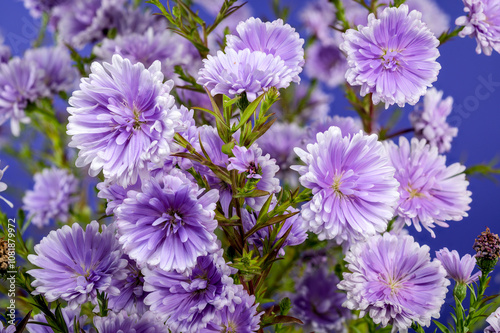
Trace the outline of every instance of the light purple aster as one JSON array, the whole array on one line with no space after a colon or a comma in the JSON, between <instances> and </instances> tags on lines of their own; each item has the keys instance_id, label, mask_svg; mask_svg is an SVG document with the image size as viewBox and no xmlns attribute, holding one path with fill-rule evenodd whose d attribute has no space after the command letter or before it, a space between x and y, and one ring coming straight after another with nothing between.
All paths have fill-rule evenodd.
<instances>
[{"instance_id":1,"label":"light purple aster","mask_svg":"<svg viewBox=\"0 0 500 333\"><path fill-rule=\"evenodd\" d=\"M77 71L72 65L72 60L68 52L65 48L58 46L54 47L45 47L27 50L25 54L25 59L34 62L43 72L43 80L51 94L56 94L61 91L69 91L76 87L76 82L78 75Z\"/></svg>"},{"instance_id":2,"label":"light purple aster","mask_svg":"<svg viewBox=\"0 0 500 333\"><path fill-rule=\"evenodd\" d=\"M170 153L170 146L181 115L179 111L174 105L175 99L169 94L174 82L170 80L164 83L159 60L146 70L142 63L134 64L118 55L114 55L111 63L102 64L95 62L91 65L92 74L87 78L82 79L79 90L75 91L69 101L70 106L67 110L70 114L67 134L73 137L68 146L81 149L75 166L82 167L90 164L89 174L94 177L103 169L104 177L125 187L136 182L139 175L147 173L151 163L161 167Z\"/></svg>"},{"instance_id":3,"label":"light purple aster","mask_svg":"<svg viewBox=\"0 0 500 333\"><path fill-rule=\"evenodd\" d=\"M237 289L232 306L226 306L220 310L217 311L214 318L208 324L206 328L200 330L200 333L210 333L231 332L246 333L257 332L259 328L260 318L262 314L257 312L258 303L255 303L255 296L248 294L241 285L234 285ZM234 306L234 312L229 310Z\"/></svg>"},{"instance_id":4,"label":"light purple aster","mask_svg":"<svg viewBox=\"0 0 500 333\"><path fill-rule=\"evenodd\" d=\"M238 51L248 49L251 51L261 51L266 54L281 58L288 69L293 82L300 82L299 75L304 64L304 50L302 46L304 44L304 40L300 38L299 34L289 25L284 23L280 18L272 22L263 22L258 18L251 17L247 20L239 23L236 29L239 35L228 35L226 50L231 49Z\"/></svg>"},{"instance_id":5,"label":"light purple aster","mask_svg":"<svg viewBox=\"0 0 500 333\"><path fill-rule=\"evenodd\" d=\"M250 149L236 145L232 150L235 157L229 158L229 164L226 170L237 170L239 174L244 173L246 174L246 178L251 179L262 179L262 177L259 173L259 164L255 149Z\"/></svg>"},{"instance_id":6,"label":"light purple aster","mask_svg":"<svg viewBox=\"0 0 500 333\"><path fill-rule=\"evenodd\" d=\"M387 142L386 146L391 163L396 170L395 177L400 183L399 192L400 196L396 212L399 218L398 223L409 225L413 224L418 231L422 230L421 225L431 233L432 237L436 237L431 228L435 228L435 224L444 227L449 225L444 221L459 221L468 214L471 192L467 190L468 182L464 174L465 166L455 163L449 166L445 166L446 158L438 154L437 147L430 147L425 140L412 139L410 144L404 136L399 138L399 147L393 142Z\"/></svg>"},{"instance_id":7,"label":"light purple aster","mask_svg":"<svg viewBox=\"0 0 500 333\"><path fill-rule=\"evenodd\" d=\"M342 117L335 115L332 117L326 117L317 120L310 125L307 130L308 142L315 142L316 136L319 132L320 133L327 131L331 126L335 126L339 128L341 132L342 136L353 136L363 130L362 122L360 118Z\"/></svg>"},{"instance_id":8,"label":"light purple aster","mask_svg":"<svg viewBox=\"0 0 500 333\"><path fill-rule=\"evenodd\" d=\"M127 314L127 312L123 311L117 313L109 311L107 317L94 316L93 322L99 333L123 333L127 332L134 333L168 333L169 331L167 327L157 319L157 317L151 312L147 312L143 314L139 314L135 313L131 314Z\"/></svg>"},{"instance_id":9,"label":"light purple aster","mask_svg":"<svg viewBox=\"0 0 500 333\"><path fill-rule=\"evenodd\" d=\"M451 113L453 105L453 98L450 96L443 100L443 91L438 91L434 88L430 88L427 92L424 98L423 107L419 106L409 114L409 118L415 131L415 136L419 139L424 139L432 146L438 147L439 153L443 153L448 152L451 148L451 142L458 132L458 128L452 127L446 122L447 116Z\"/></svg>"},{"instance_id":10,"label":"light purple aster","mask_svg":"<svg viewBox=\"0 0 500 333\"><path fill-rule=\"evenodd\" d=\"M31 220L33 224L40 228L49 224L51 219L56 221L67 222L69 217L69 207L78 200L77 192L79 192L78 181L68 170L52 168L50 169L45 169L40 173L34 175L35 186L33 190L28 190L23 198L23 208L29 212L27 218Z\"/></svg>"},{"instance_id":11,"label":"light purple aster","mask_svg":"<svg viewBox=\"0 0 500 333\"><path fill-rule=\"evenodd\" d=\"M410 236L397 236L387 233L368 238L366 242L355 243L349 250L345 258L348 263L348 273L343 273L344 280L337 285L339 289L347 291L347 300L342 305L352 310L361 310L360 317L368 313L375 323L384 327L391 323L394 331L406 332L414 321L425 327L430 325L431 318L439 318L441 306L443 305L450 281L446 277L446 271L437 259L431 262L428 245L421 246Z\"/></svg>"},{"instance_id":12,"label":"light purple aster","mask_svg":"<svg viewBox=\"0 0 500 333\"><path fill-rule=\"evenodd\" d=\"M167 271L177 270L181 272L191 268L196 264L196 258L216 250L215 237L214 231L218 224L214 218L216 205L219 198L218 191L214 189L206 192L177 169L173 169L169 174L160 174L143 183L141 191L129 191L122 204L115 210L120 244L123 244L124 252L141 266L148 265Z\"/></svg>"},{"instance_id":13,"label":"light purple aster","mask_svg":"<svg viewBox=\"0 0 500 333\"><path fill-rule=\"evenodd\" d=\"M336 8L334 4L328 0L317 0L310 2L308 1L302 10L300 16L301 21L309 32L316 36L321 40L330 38L332 29L330 26L336 21ZM306 72L307 70L307 62L306 64Z\"/></svg>"},{"instance_id":14,"label":"light purple aster","mask_svg":"<svg viewBox=\"0 0 500 333\"><path fill-rule=\"evenodd\" d=\"M231 305L236 291L232 278L228 276L237 271L226 264L222 256L222 249L208 256L199 256L196 260L196 265L189 274L185 275L174 272L167 272L160 269L153 270L143 269L145 280L144 290L149 293L145 300L145 304L149 305L151 310L160 316L169 328L174 332L193 333L198 332L205 327L216 316L216 311L221 310L224 306ZM229 310L234 313L235 308L231 306Z\"/></svg>"},{"instance_id":15,"label":"light purple aster","mask_svg":"<svg viewBox=\"0 0 500 333\"><path fill-rule=\"evenodd\" d=\"M459 32L459 36L462 37L468 36L476 38L477 44L476 51L477 55L483 53L488 56L491 55L493 50L500 53L500 3L495 0L462 0L465 6L464 10L467 14L467 16L462 16L456 19L455 24L459 26L464 26L463 30Z\"/></svg>"},{"instance_id":16,"label":"light purple aster","mask_svg":"<svg viewBox=\"0 0 500 333\"><path fill-rule=\"evenodd\" d=\"M291 70L287 67L282 59L266 53L258 51L251 51L247 49L236 51L232 49L226 49L226 53L218 51L216 57L208 55L207 59L203 59L204 67L200 69L197 82L201 85L205 86L213 95L222 94L232 97L238 94L246 93L247 99L251 102L271 87L282 88L288 87L292 79Z\"/></svg>"},{"instance_id":17,"label":"light purple aster","mask_svg":"<svg viewBox=\"0 0 500 333\"><path fill-rule=\"evenodd\" d=\"M149 307L144 304L144 299L147 294L143 291L144 279L140 269L134 260L132 260L125 254L121 257L127 261L127 265L125 269L127 276L125 279L121 280L114 279L111 285L121 291L119 295L108 295L108 308L115 312L119 312L124 309L129 314L136 314L141 315L148 311Z\"/></svg>"},{"instance_id":18,"label":"light purple aster","mask_svg":"<svg viewBox=\"0 0 500 333\"><path fill-rule=\"evenodd\" d=\"M500 307L499 307L489 316L487 317L486 322L491 325L485 328L484 333L499 333L500 331Z\"/></svg>"},{"instance_id":19,"label":"light purple aster","mask_svg":"<svg viewBox=\"0 0 500 333\"><path fill-rule=\"evenodd\" d=\"M398 198L398 183L394 178L394 169L389 163L388 157L383 146L378 140L377 135L365 135L361 132L353 136L343 137L340 128L332 126L327 132L317 134L317 143L307 145L307 152L299 148L294 150L306 166L291 166L302 175L299 180L303 186L312 190L313 198L309 202L302 206L302 216L309 230L317 234L320 240L327 239L335 239L338 244L359 241L386 230L388 221L393 217L394 207Z\"/></svg>"},{"instance_id":20,"label":"light purple aster","mask_svg":"<svg viewBox=\"0 0 500 333\"><path fill-rule=\"evenodd\" d=\"M453 279L459 284L468 284L477 281L482 272L478 272L473 275L472 276L472 272L475 267L476 263L476 257L467 254L461 258L456 250L449 251L446 247L436 252L436 259L440 261L445 269L447 273L447 277Z\"/></svg>"},{"instance_id":21,"label":"light purple aster","mask_svg":"<svg viewBox=\"0 0 500 333\"><path fill-rule=\"evenodd\" d=\"M106 179L105 181L97 184L96 186L99 191L97 195L99 198L106 199L107 203L106 208L106 215L112 215L117 207L122 204L123 200L127 197L127 192L130 190L140 191L141 187L141 181L139 180L134 184L128 186L124 188L118 184L113 183Z\"/></svg>"},{"instance_id":22,"label":"light purple aster","mask_svg":"<svg viewBox=\"0 0 500 333\"><path fill-rule=\"evenodd\" d=\"M8 187L6 183L2 182L0 182L0 192L6 191ZM2 200L9 205L10 208L13 208L13 204L8 200L2 196L0 194L0 199ZM0 180L2 179L4 174L8 167L8 165L1 169L0 170Z\"/></svg>"},{"instance_id":23,"label":"light purple aster","mask_svg":"<svg viewBox=\"0 0 500 333\"><path fill-rule=\"evenodd\" d=\"M98 221L92 221L84 231L80 225L75 222L71 227L66 225L60 229L52 231L34 248L36 255L29 255L28 259L31 263L39 268L26 272L35 278L31 285L37 289L31 293L35 295L42 294L50 303L59 299L67 301L70 308L74 310L77 306L91 300L95 305L97 292L105 292L110 295L117 295L121 291L112 286L112 280L127 278L124 268L127 264L126 260L121 258L122 253L120 245L115 237L115 231L113 226L101 226L102 232L99 231L99 225Z\"/></svg>"},{"instance_id":24,"label":"light purple aster","mask_svg":"<svg viewBox=\"0 0 500 333\"><path fill-rule=\"evenodd\" d=\"M362 97L372 92L372 99L375 104L382 102L387 106L397 103L401 108L407 103L414 105L437 78L441 66L436 60L439 56L438 46L440 42L421 20L421 13L417 11L409 12L407 4L399 7L386 8L376 19L373 13L369 15L367 26L358 26L358 30L349 29L343 36L345 41L339 46L347 55L349 68L346 73L346 81L353 86L360 85Z\"/></svg>"},{"instance_id":25,"label":"light purple aster","mask_svg":"<svg viewBox=\"0 0 500 333\"><path fill-rule=\"evenodd\" d=\"M341 306L346 300L346 294L339 291L336 286L340 281L334 272L329 272L325 266L319 266L314 268L308 267L305 273L295 285L295 292L291 298L293 315L303 321L305 326L304 331L312 331L320 333L333 332L343 332L343 325L351 316L351 312L346 308Z\"/></svg>"},{"instance_id":26,"label":"light purple aster","mask_svg":"<svg viewBox=\"0 0 500 333\"><path fill-rule=\"evenodd\" d=\"M24 0L24 7L30 11L30 15L35 18L39 18L44 13L48 13L54 8L60 5L62 5L66 2L68 2L68 0Z\"/></svg>"},{"instance_id":27,"label":"light purple aster","mask_svg":"<svg viewBox=\"0 0 500 333\"><path fill-rule=\"evenodd\" d=\"M61 309L62 315L69 332L74 332L74 325L75 317L81 328L83 328L87 319L87 315L80 316L80 308L75 309L71 309L67 307ZM52 333L55 331L51 327L37 324L27 324L26 329L31 333ZM33 317L33 321L47 323L47 321L44 314L38 314Z\"/></svg>"},{"instance_id":28,"label":"light purple aster","mask_svg":"<svg viewBox=\"0 0 500 333\"><path fill-rule=\"evenodd\" d=\"M31 103L42 96L46 96L47 92L44 88L42 80L42 71L37 68L36 64L20 58L16 57L5 63L0 63L0 125L10 119L11 131L14 136L19 136L20 132L20 123L28 124L31 120L25 115L24 110L30 101Z\"/></svg>"},{"instance_id":29,"label":"light purple aster","mask_svg":"<svg viewBox=\"0 0 500 333\"><path fill-rule=\"evenodd\" d=\"M307 60L305 68L306 74L311 78L315 78L332 88L337 86L345 82L345 73L348 68L348 65L345 56L339 48L339 43L334 39L333 38L323 41L315 41L307 50Z\"/></svg>"},{"instance_id":30,"label":"light purple aster","mask_svg":"<svg viewBox=\"0 0 500 333\"><path fill-rule=\"evenodd\" d=\"M16 326L14 325L9 325L5 327L4 326L2 322L0 320L0 333L15 333L16 331Z\"/></svg>"}]
</instances>

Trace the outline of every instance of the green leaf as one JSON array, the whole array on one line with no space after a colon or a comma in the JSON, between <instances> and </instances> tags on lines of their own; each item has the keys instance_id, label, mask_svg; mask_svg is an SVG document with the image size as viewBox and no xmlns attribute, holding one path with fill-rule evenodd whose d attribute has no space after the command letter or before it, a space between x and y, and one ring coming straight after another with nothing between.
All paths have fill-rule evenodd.
<instances>
[{"instance_id":1,"label":"green leaf","mask_svg":"<svg viewBox=\"0 0 500 333\"><path fill-rule=\"evenodd\" d=\"M262 100L264 98L265 94L263 94L258 97L251 103L246 108L243 112L241 116L239 124L234 129L233 127L232 131L235 132L239 129L245 124L247 123L247 122L254 113L258 106Z\"/></svg>"},{"instance_id":2,"label":"green leaf","mask_svg":"<svg viewBox=\"0 0 500 333\"><path fill-rule=\"evenodd\" d=\"M450 333L450 331L446 326L439 322L435 320L433 320L433 321L440 330L444 333Z\"/></svg>"}]
</instances>

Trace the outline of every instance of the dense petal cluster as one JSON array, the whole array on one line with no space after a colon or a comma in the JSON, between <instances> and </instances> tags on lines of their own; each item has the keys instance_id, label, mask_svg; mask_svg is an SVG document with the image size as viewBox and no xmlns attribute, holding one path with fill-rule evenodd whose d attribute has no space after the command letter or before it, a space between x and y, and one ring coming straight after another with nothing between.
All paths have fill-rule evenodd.
<instances>
[{"instance_id":1,"label":"dense petal cluster","mask_svg":"<svg viewBox=\"0 0 500 333\"><path fill-rule=\"evenodd\" d=\"M204 190L185 176L181 171L174 169L168 174L160 174L143 183L141 191L129 191L126 198L116 210L117 224L119 239L124 251L132 259L142 266L146 264L167 271L175 270L184 271L194 266L198 257L206 254L216 249L214 229L215 231L218 222L214 219L216 204L219 198L218 191L214 189L203 194Z\"/></svg>"},{"instance_id":2,"label":"dense petal cluster","mask_svg":"<svg viewBox=\"0 0 500 333\"><path fill-rule=\"evenodd\" d=\"M491 55L493 50L500 53L500 3L495 0L462 0L465 6L464 9L468 16L462 16L456 19L455 25L464 26L463 30L459 32L459 36L462 37L468 36L476 38L477 43L476 52L480 55L483 51L485 55Z\"/></svg>"},{"instance_id":3,"label":"dense petal cluster","mask_svg":"<svg viewBox=\"0 0 500 333\"><path fill-rule=\"evenodd\" d=\"M376 19L374 14L369 14L367 26L358 26L358 30L348 29L344 35L344 41L340 47L347 55L349 68L346 74L346 79L350 85L361 85L361 96L371 93L374 104L382 102L387 106L397 103L401 108L407 103L414 105L437 78L438 73L441 67L436 60L439 56L438 46L440 42L421 20L421 13L415 10L408 13L408 5L402 5L397 7L386 8Z\"/></svg>"},{"instance_id":4,"label":"dense petal cluster","mask_svg":"<svg viewBox=\"0 0 500 333\"><path fill-rule=\"evenodd\" d=\"M365 135L361 132L353 136L343 137L340 128L332 126L327 132L317 134L317 143L307 145L307 152L298 148L294 150L307 166L291 166L302 175L299 180L304 187L312 189L313 198L302 207L302 216L306 223L309 230L317 234L320 239L335 239L338 244L361 240L386 230L388 221L393 217L394 206L398 198L398 183L394 177L395 168L391 167L383 146L378 140L377 135Z\"/></svg>"},{"instance_id":5,"label":"dense petal cluster","mask_svg":"<svg viewBox=\"0 0 500 333\"><path fill-rule=\"evenodd\" d=\"M39 268L26 272L35 278L32 284L36 289L33 294L42 294L50 303L59 299L67 301L70 308L74 309L79 305L90 300L96 302L97 291L116 296L120 291L112 286L112 281L124 279L126 275L124 268L127 264L126 260L121 258L121 247L115 237L114 227L101 226L103 231L99 232L99 225L97 221L92 221L84 230L77 222L71 226L64 226L60 229L50 232L34 249L37 255L29 255L28 259L31 263Z\"/></svg>"},{"instance_id":6,"label":"dense petal cluster","mask_svg":"<svg viewBox=\"0 0 500 333\"><path fill-rule=\"evenodd\" d=\"M246 178L262 179L262 177L259 173L259 165L255 149L247 149L246 147L236 146L232 150L235 157L229 158L230 163L227 168L227 170L237 170L239 174L246 173Z\"/></svg>"},{"instance_id":7,"label":"dense petal cluster","mask_svg":"<svg viewBox=\"0 0 500 333\"><path fill-rule=\"evenodd\" d=\"M448 152L451 148L451 142L458 132L458 128L452 127L446 122L446 118L451 113L453 105L453 98L450 96L443 100L442 98L443 94L443 91L438 91L434 88L430 88L424 97L423 108L416 108L410 115L410 120L415 131L415 134L418 139L424 139L432 146L438 147L439 153L443 153Z\"/></svg>"},{"instance_id":8,"label":"dense petal cluster","mask_svg":"<svg viewBox=\"0 0 500 333\"><path fill-rule=\"evenodd\" d=\"M96 187L99 191L97 195L99 198L106 199L107 203L106 208L106 215L112 215L117 207L120 205L127 196L127 192L130 190L140 191L141 187L141 182L139 179L135 184L125 187L125 188L118 184L112 182L106 179L105 181L97 184Z\"/></svg>"},{"instance_id":9,"label":"dense petal cluster","mask_svg":"<svg viewBox=\"0 0 500 333\"><path fill-rule=\"evenodd\" d=\"M236 28L238 35L227 35L227 48L237 51L248 49L251 51L261 51L268 55L272 55L279 58L284 61L285 65L288 69L293 82L300 82L299 75L305 62L304 59L304 52L303 48L304 40L300 38L299 34L289 25L284 23L280 18L272 22L263 22L258 18L253 17L243 22L240 22Z\"/></svg>"},{"instance_id":10,"label":"dense petal cluster","mask_svg":"<svg viewBox=\"0 0 500 333\"><path fill-rule=\"evenodd\" d=\"M196 259L196 265L189 274L181 274L174 272L167 272L160 269L150 270L146 268L142 270L145 277L144 290L148 292L145 302L166 324L173 332L193 333L198 332L207 326L208 322L215 318L216 312L226 306L231 304L236 290L229 275L236 271L228 266L222 258L222 249L208 256L201 256ZM230 308L230 312L234 312L235 308Z\"/></svg>"},{"instance_id":11,"label":"dense petal cluster","mask_svg":"<svg viewBox=\"0 0 500 333\"><path fill-rule=\"evenodd\" d=\"M436 236L432 230L436 225L447 227L448 225L445 221L459 221L468 214L471 192L467 190L468 184L464 173L465 167L458 162L446 167L446 158L438 154L438 148L427 145L425 140L412 139L410 144L405 137L400 137L399 147L392 141L387 143L386 147L392 164L396 170L395 178L400 182L399 192L400 196L396 213L399 217L399 223L409 225L413 224L418 231L422 230L421 226L428 230L434 238Z\"/></svg>"},{"instance_id":12,"label":"dense petal cluster","mask_svg":"<svg viewBox=\"0 0 500 333\"><path fill-rule=\"evenodd\" d=\"M485 328L484 333L499 333L500 331L500 308L499 306L486 320L487 323L491 325Z\"/></svg>"},{"instance_id":13,"label":"dense petal cluster","mask_svg":"<svg viewBox=\"0 0 500 333\"><path fill-rule=\"evenodd\" d=\"M127 314L127 312L123 311L117 313L109 311L106 317L95 316L93 321L95 326L99 333L119 333L123 332L140 333L169 333L168 327L160 322L153 313L149 312L142 315L135 314Z\"/></svg>"},{"instance_id":14,"label":"dense petal cluster","mask_svg":"<svg viewBox=\"0 0 500 333\"><path fill-rule=\"evenodd\" d=\"M27 191L23 199L24 204L23 208L29 212L28 217L34 225L41 227L49 224L51 219L63 222L67 222L69 215L69 209L72 204L78 200L77 194L78 190L78 180L66 170L62 169L53 168L49 169L45 169L40 173L35 174L34 179L35 182L34 189Z\"/></svg>"},{"instance_id":15,"label":"dense petal cluster","mask_svg":"<svg viewBox=\"0 0 500 333\"><path fill-rule=\"evenodd\" d=\"M406 331L414 321L423 326L429 326L432 318L439 318L441 306L444 302L447 291L447 287L450 283L446 276L446 271L438 260L430 261L429 247L425 245L421 247L411 236L398 236L387 233L383 235L377 235L370 238L365 242L356 243L349 250L345 259L348 263L348 273L343 273L344 280L338 284L338 288L347 291L347 301L342 305L352 310L361 310L361 317L368 313L376 324L380 324L384 327L391 323L395 330Z\"/></svg>"},{"instance_id":16,"label":"dense petal cluster","mask_svg":"<svg viewBox=\"0 0 500 333\"><path fill-rule=\"evenodd\" d=\"M75 320L79 323L80 327L84 327L85 323L87 319L87 315L80 316L80 308L75 309L71 309L68 307L62 308L61 312L69 332L73 332ZM38 324L28 324L26 327L29 333L53 333L54 331L51 327ZM33 321L44 323L47 323L47 320L44 314L40 313L33 317Z\"/></svg>"},{"instance_id":17,"label":"dense petal cluster","mask_svg":"<svg viewBox=\"0 0 500 333\"><path fill-rule=\"evenodd\" d=\"M68 103L72 106L67 109L70 114L67 134L73 136L69 146L81 149L75 165L82 167L90 164L89 172L90 176L96 176L102 169L105 177L125 187L136 182L139 175L147 171L150 163L160 166L169 155L174 134L181 114L174 105L175 99L169 94L174 84L171 80L164 83L159 61L147 69L140 63L134 64L118 55L114 55L111 63L100 64L96 62L92 63L90 77L82 79L79 90L74 92Z\"/></svg>"},{"instance_id":18,"label":"dense petal cluster","mask_svg":"<svg viewBox=\"0 0 500 333\"><path fill-rule=\"evenodd\" d=\"M311 78L315 78L333 88L345 82L345 74L348 68L348 64L345 56L339 48L339 44L336 39L331 38L326 41L318 41L313 43L307 50L307 56L308 62L306 63L305 70L306 74Z\"/></svg>"},{"instance_id":19,"label":"dense petal cluster","mask_svg":"<svg viewBox=\"0 0 500 333\"><path fill-rule=\"evenodd\" d=\"M447 277L452 279L461 284L468 284L477 281L482 272L478 272L473 275L472 276L472 272L475 267L476 263L476 258L468 254L467 254L461 258L456 250L449 251L446 247L436 252L436 259L440 261L445 269L447 273Z\"/></svg>"},{"instance_id":20,"label":"dense petal cluster","mask_svg":"<svg viewBox=\"0 0 500 333\"><path fill-rule=\"evenodd\" d=\"M346 294L339 291L336 287L340 281L334 272L328 272L327 268L322 266L314 268L309 267L301 278L295 285L295 292L292 298L292 310L295 316L303 321L306 326L305 331L312 331L320 333L333 332L342 332L343 325L351 316L350 311L341 305L346 301Z\"/></svg>"}]
</instances>

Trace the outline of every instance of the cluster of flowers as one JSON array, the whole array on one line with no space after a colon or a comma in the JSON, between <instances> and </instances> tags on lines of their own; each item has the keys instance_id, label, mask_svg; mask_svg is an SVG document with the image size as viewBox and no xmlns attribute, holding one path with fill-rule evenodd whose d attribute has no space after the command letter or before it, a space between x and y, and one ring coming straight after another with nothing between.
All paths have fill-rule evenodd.
<instances>
[{"instance_id":1,"label":"cluster of flowers","mask_svg":"<svg viewBox=\"0 0 500 333\"><path fill-rule=\"evenodd\" d=\"M339 6L325 0L316 1L304 10L302 19L315 41L304 53L304 41L294 29L280 19L268 23L252 17L233 25L234 33L225 36L226 48L203 59L198 49L166 28L167 24L123 0L71 0L46 1L24 0L34 17L50 13L49 26L74 52L98 41L92 51L97 60L88 66L89 75L75 88L78 74L66 49L61 46L28 50L22 59L0 56L0 125L10 119L13 135L20 135L20 123L28 123L27 113L42 99L75 89L69 99L67 126L68 146L78 150L75 166L88 169L90 177L100 177L97 196L107 202L104 210L111 223L73 223L71 208L78 200L79 180L66 169L53 167L36 174L34 189L26 193L23 200L29 219L38 227L49 225L52 219L66 224L46 235L27 258L35 267L27 272L32 278L33 295L42 295L47 302L67 302L61 313L69 332L77 327L90 333L89 318L80 311L90 304L95 307L92 325L100 332L254 332L274 322L266 321L273 309L264 312L251 277L249 253L273 262L314 233L320 241L332 240L323 252L300 253L305 269L296 274L295 293L291 294L292 314L315 332L342 331L356 309L376 324L404 332L415 325L427 327L440 313L452 278L455 282L454 296L463 302L468 284L484 280L500 255L500 239L487 231L476 240L477 258L443 248L432 259L429 246L418 244L404 226L427 230L435 237L433 228L466 218L472 196L461 163L447 165L445 155L458 131L446 122L454 100L432 87L440 70L437 34L447 31L449 22L433 1L410 1L395 8L383 0L370 13L355 0L342 1L343 15L338 15ZM321 91L288 86L299 81L304 66L307 75L331 87L347 82L348 88L370 98L371 106L416 105L410 116L415 138L383 141L371 119L328 117L330 97ZM455 22L464 27L459 36L473 35L478 41L478 53L500 52L500 6L492 0L464 0L468 14ZM262 132L253 133L276 89L293 89L293 100L275 106L280 121ZM201 125L189 105L217 108L216 95L223 95L223 112L207 110L223 120ZM299 184L310 194L299 209L296 202L284 204L282 188ZM342 275L327 269L337 264L327 252L337 246L342 250L347 267L340 268ZM235 251L224 225L234 229L241 243L241 259L229 252ZM500 332L500 309L489 316L487 332ZM261 228L263 218L279 211L285 218ZM45 327L31 322L26 328L31 332L46 332ZM290 114L285 103L302 105L299 114ZM37 314L33 321L50 324L45 315ZM232 118L232 105L241 110ZM200 94L202 85L212 96ZM482 271L473 274L476 262ZM249 133L257 135L248 144ZM0 182L0 192L8 187Z\"/></svg>"}]
</instances>

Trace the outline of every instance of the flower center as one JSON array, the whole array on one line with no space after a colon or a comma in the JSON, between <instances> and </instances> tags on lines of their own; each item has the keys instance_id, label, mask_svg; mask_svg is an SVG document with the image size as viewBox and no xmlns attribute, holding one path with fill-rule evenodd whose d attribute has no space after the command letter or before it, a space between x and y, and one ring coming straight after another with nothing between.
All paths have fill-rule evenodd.
<instances>
[{"instance_id":1,"label":"flower center","mask_svg":"<svg viewBox=\"0 0 500 333\"><path fill-rule=\"evenodd\" d=\"M227 326L223 324L222 327L221 333L233 333L237 332L237 325L234 323L230 321L228 321Z\"/></svg>"},{"instance_id":2,"label":"flower center","mask_svg":"<svg viewBox=\"0 0 500 333\"><path fill-rule=\"evenodd\" d=\"M250 161L252 162L249 162L249 165L247 169L247 173L250 175L254 175L258 173L258 165L257 167L254 161Z\"/></svg>"},{"instance_id":3,"label":"flower center","mask_svg":"<svg viewBox=\"0 0 500 333\"><path fill-rule=\"evenodd\" d=\"M409 185L406 189L409 194L409 198L411 199L416 198L421 198L425 197L425 195L417 190L418 189L414 189L410 186Z\"/></svg>"},{"instance_id":4,"label":"flower center","mask_svg":"<svg viewBox=\"0 0 500 333\"><path fill-rule=\"evenodd\" d=\"M134 119L133 126L134 130L135 130L139 129L144 122L140 121L139 116L140 118L140 113L134 105L133 113L134 115Z\"/></svg>"},{"instance_id":5,"label":"flower center","mask_svg":"<svg viewBox=\"0 0 500 333\"><path fill-rule=\"evenodd\" d=\"M394 71L399 68L400 62L400 54L398 51L394 50L384 50L384 54L381 57L382 63L385 69L389 70Z\"/></svg>"},{"instance_id":6,"label":"flower center","mask_svg":"<svg viewBox=\"0 0 500 333\"><path fill-rule=\"evenodd\" d=\"M341 197L345 195L342 193L340 188L343 182L342 181L342 175L343 174L334 176L333 181L332 188L335 194L339 197Z\"/></svg>"}]
</instances>

